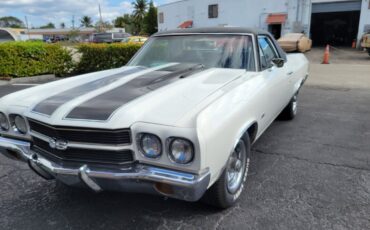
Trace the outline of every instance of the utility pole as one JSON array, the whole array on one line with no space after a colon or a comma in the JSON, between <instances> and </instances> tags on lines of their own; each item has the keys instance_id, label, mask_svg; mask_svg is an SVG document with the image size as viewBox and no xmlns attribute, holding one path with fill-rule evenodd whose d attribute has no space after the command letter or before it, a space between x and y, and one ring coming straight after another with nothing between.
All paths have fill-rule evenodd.
<instances>
[{"instance_id":1,"label":"utility pole","mask_svg":"<svg viewBox=\"0 0 370 230\"><path fill-rule=\"evenodd\" d=\"M101 11L101 7L100 3L98 4L99 10L100 19L100 23L99 28L100 26L99 30L102 31L103 31L104 28L102 15Z\"/></svg>"},{"instance_id":2,"label":"utility pole","mask_svg":"<svg viewBox=\"0 0 370 230\"><path fill-rule=\"evenodd\" d=\"M99 9L100 21L103 22L103 21L101 10L101 6L99 2Z\"/></svg>"},{"instance_id":3,"label":"utility pole","mask_svg":"<svg viewBox=\"0 0 370 230\"><path fill-rule=\"evenodd\" d=\"M75 15L72 15L72 28L74 31L75 27Z\"/></svg>"},{"instance_id":4,"label":"utility pole","mask_svg":"<svg viewBox=\"0 0 370 230\"><path fill-rule=\"evenodd\" d=\"M25 20L27 31L29 41L30 39L29 28L27 16L25 16Z\"/></svg>"}]
</instances>

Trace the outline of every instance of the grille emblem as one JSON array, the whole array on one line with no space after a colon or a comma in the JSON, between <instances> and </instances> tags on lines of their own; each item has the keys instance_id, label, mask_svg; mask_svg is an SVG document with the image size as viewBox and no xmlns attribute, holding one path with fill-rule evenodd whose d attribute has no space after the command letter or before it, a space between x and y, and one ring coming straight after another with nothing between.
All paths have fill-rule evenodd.
<instances>
[{"instance_id":1,"label":"grille emblem","mask_svg":"<svg viewBox=\"0 0 370 230\"><path fill-rule=\"evenodd\" d=\"M58 139L54 138L50 138L49 140L49 144L50 148L64 151L65 150L68 148L68 142L65 140Z\"/></svg>"}]
</instances>

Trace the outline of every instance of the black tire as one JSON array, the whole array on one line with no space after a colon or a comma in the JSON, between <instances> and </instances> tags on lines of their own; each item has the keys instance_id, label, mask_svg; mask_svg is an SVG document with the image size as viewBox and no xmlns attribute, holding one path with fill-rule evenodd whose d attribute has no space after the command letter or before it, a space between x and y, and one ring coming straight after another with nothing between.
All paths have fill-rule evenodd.
<instances>
[{"instance_id":1,"label":"black tire","mask_svg":"<svg viewBox=\"0 0 370 230\"><path fill-rule=\"evenodd\" d=\"M223 172L220 177L208 190L202 199L202 201L208 204L217 208L225 209L233 206L237 201L243 191L245 182L248 174L251 156L250 144L250 140L249 136L241 138L238 144L244 145L245 149L245 162L241 164L243 165L242 172L242 178L240 183L234 192L230 192L228 184L228 175L227 171L229 166L226 166ZM231 157L231 155L227 164L228 165Z\"/></svg>"},{"instance_id":2,"label":"black tire","mask_svg":"<svg viewBox=\"0 0 370 230\"><path fill-rule=\"evenodd\" d=\"M278 119L283 120L293 120L295 117L297 113L298 103L298 93L294 95L289 103L280 114L278 118Z\"/></svg>"}]
</instances>

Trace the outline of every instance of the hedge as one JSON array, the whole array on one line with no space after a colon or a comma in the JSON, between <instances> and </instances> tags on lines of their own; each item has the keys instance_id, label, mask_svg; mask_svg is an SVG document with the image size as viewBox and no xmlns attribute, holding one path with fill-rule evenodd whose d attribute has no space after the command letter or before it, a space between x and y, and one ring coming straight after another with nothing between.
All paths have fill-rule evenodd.
<instances>
[{"instance_id":1,"label":"hedge","mask_svg":"<svg viewBox=\"0 0 370 230\"><path fill-rule=\"evenodd\" d=\"M73 67L73 61L70 52L59 45L55 44L48 44L41 42L9 42L5 43L0 43L0 77L22 77L46 74L54 74L57 76L63 76L69 73Z\"/></svg>"},{"instance_id":2,"label":"hedge","mask_svg":"<svg viewBox=\"0 0 370 230\"><path fill-rule=\"evenodd\" d=\"M77 47L78 51L81 55L81 58L75 70L76 73L86 73L120 67L126 64L141 47L141 44L131 43L116 43L112 44L84 44Z\"/></svg>"}]
</instances>

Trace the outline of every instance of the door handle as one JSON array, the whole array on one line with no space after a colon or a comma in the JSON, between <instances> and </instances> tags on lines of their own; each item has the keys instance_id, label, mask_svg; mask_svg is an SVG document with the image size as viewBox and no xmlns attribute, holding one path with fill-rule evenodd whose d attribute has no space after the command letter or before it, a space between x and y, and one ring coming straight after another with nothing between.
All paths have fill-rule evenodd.
<instances>
[{"instance_id":1,"label":"door handle","mask_svg":"<svg viewBox=\"0 0 370 230\"><path fill-rule=\"evenodd\" d=\"M290 71L290 73L289 71L287 75L289 76L292 76L294 72L293 71Z\"/></svg>"}]
</instances>

